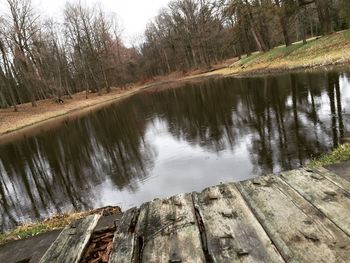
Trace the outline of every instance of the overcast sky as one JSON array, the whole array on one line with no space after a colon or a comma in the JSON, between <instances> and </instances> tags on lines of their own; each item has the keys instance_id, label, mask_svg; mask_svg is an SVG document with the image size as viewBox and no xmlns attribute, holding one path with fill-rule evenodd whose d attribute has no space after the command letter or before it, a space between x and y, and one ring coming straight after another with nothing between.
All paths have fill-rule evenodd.
<instances>
[{"instance_id":1,"label":"overcast sky","mask_svg":"<svg viewBox=\"0 0 350 263\"><path fill-rule=\"evenodd\" d=\"M87 5L92 6L97 3L101 3L104 8L107 12L116 12L122 23L124 29L123 34L123 38L130 46L137 35L142 35L147 23L154 17L155 17L160 9L166 6L169 0L81 0L82 3L86 3ZM60 19L62 16L62 11L66 2L66 0L31 0L35 8L42 13L55 18ZM76 2L79 0L68 0L70 2Z\"/></svg>"}]
</instances>

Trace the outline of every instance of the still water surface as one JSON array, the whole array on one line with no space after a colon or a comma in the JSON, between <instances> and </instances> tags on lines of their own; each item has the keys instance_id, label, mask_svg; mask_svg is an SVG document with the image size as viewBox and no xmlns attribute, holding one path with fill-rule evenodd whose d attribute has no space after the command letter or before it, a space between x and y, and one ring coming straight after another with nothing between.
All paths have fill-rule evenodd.
<instances>
[{"instance_id":1,"label":"still water surface","mask_svg":"<svg viewBox=\"0 0 350 263\"><path fill-rule=\"evenodd\" d=\"M179 88L158 91L147 90L117 104L38 135L0 146L0 227L3 231L21 221L39 219L54 213L72 210L84 210L109 205L119 205L124 209L158 197L164 197L183 192L196 191L222 182L243 180L268 173L295 168L305 164L312 158L330 150L340 142L349 123L346 116L350 109L350 73L320 73L283 75L272 77L237 79L228 78L207 81Z\"/></svg>"}]
</instances>

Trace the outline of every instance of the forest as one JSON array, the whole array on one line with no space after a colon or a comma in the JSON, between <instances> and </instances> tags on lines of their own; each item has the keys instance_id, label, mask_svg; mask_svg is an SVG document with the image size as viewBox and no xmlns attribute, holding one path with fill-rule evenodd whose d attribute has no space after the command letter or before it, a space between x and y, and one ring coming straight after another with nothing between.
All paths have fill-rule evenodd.
<instances>
[{"instance_id":1,"label":"forest","mask_svg":"<svg viewBox=\"0 0 350 263\"><path fill-rule=\"evenodd\" d=\"M207 67L229 58L247 56L256 51L266 52L272 48L281 45L288 46L297 41L306 42L308 38L331 34L350 27L350 1L346 0L171 0L147 26L141 43L128 48L122 40L122 28L116 16L109 13L97 5L92 7L79 3L67 2L62 13L62 22L46 17L36 11L30 0L6 0L0 14L0 108L12 107L17 111L17 105L29 102L35 107L38 100L51 98L59 101L62 96L70 96L77 92L86 91L86 98L92 92L100 94L110 91L111 87L122 87L126 84L177 71L185 72L190 69Z\"/></svg>"}]
</instances>

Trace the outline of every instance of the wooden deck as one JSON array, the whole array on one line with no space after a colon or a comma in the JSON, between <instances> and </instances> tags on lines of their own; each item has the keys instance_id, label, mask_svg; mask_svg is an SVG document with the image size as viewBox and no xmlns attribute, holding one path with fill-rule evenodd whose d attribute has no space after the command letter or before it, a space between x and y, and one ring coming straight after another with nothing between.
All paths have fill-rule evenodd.
<instances>
[{"instance_id":1,"label":"wooden deck","mask_svg":"<svg viewBox=\"0 0 350 263\"><path fill-rule=\"evenodd\" d=\"M139 208L134 208L125 212L115 232L109 262L164 262L168 263L187 262L344 262L350 262L350 182L320 167L316 170L300 169L283 173L279 176L266 176L244 182L223 184L208 188L200 193L181 194L167 199L158 199L144 204ZM82 256L99 218L99 215L92 215L64 229L39 262L80 262Z\"/></svg>"}]
</instances>

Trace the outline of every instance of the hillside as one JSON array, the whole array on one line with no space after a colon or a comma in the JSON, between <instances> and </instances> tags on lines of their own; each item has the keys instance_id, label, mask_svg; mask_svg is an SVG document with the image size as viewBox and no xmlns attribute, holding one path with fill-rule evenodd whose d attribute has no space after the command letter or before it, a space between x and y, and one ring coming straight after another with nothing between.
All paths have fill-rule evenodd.
<instances>
[{"instance_id":1,"label":"hillside","mask_svg":"<svg viewBox=\"0 0 350 263\"><path fill-rule=\"evenodd\" d=\"M215 71L206 74L220 74L225 75L232 74L236 75L245 74L254 75L260 73L268 73L285 71L297 69L301 69L316 68L325 66L340 65L344 65L350 61L350 30L337 32L327 36L323 37L309 39L307 44L303 45L301 42L293 43L290 47L281 46L274 48L269 51L264 53L260 52L256 52L247 58L246 56L232 64L231 66Z\"/></svg>"}]
</instances>

